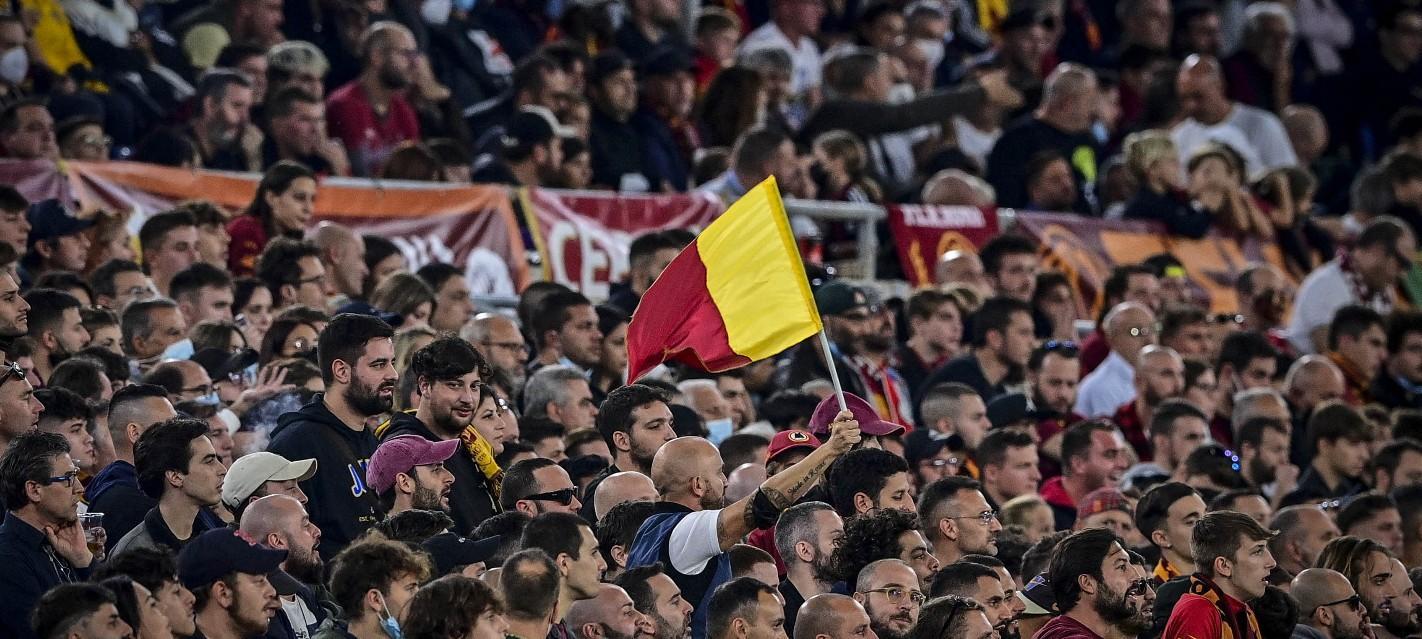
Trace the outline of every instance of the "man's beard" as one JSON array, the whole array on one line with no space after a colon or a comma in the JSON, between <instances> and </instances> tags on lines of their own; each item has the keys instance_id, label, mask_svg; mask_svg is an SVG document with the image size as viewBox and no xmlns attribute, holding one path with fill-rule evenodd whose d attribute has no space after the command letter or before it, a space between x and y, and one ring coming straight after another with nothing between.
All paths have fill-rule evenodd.
<instances>
[{"instance_id":1,"label":"man's beard","mask_svg":"<svg viewBox=\"0 0 1422 639\"><path fill-rule=\"evenodd\" d=\"M602 629L603 636L607 639L634 639L634 635L630 635L621 633L604 623L599 623Z\"/></svg>"},{"instance_id":2,"label":"man's beard","mask_svg":"<svg viewBox=\"0 0 1422 639\"><path fill-rule=\"evenodd\" d=\"M885 353L892 349L893 345L893 341L892 336L886 335L876 332L871 332L862 336L861 340L862 352L877 354Z\"/></svg>"},{"instance_id":3,"label":"man's beard","mask_svg":"<svg viewBox=\"0 0 1422 639\"><path fill-rule=\"evenodd\" d=\"M286 572L304 584L311 585L321 585L324 581L324 568L322 560L318 552L313 548L308 551L299 552L291 552L288 557L285 568Z\"/></svg>"},{"instance_id":4,"label":"man's beard","mask_svg":"<svg viewBox=\"0 0 1422 639\"><path fill-rule=\"evenodd\" d=\"M258 618L252 619L236 614L232 614L232 621L241 636L263 635L267 632L269 620L263 611L258 613ZM240 590L234 589L233 594L233 603L231 612L244 611L246 596L242 595Z\"/></svg>"},{"instance_id":5,"label":"man's beard","mask_svg":"<svg viewBox=\"0 0 1422 639\"><path fill-rule=\"evenodd\" d=\"M409 86L411 82L408 76L392 69L388 66L381 68L378 74L378 78L381 84L388 90L400 90Z\"/></svg>"},{"instance_id":6,"label":"man's beard","mask_svg":"<svg viewBox=\"0 0 1422 639\"><path fill-rule=\"evenodd\" d=\"M679 618L675 620L675 624L670 620L664 618L660 615L654 614L656 629L656 639L685 639L689 633L688 628L681 623L684 619Z\"/></svg>"},{"instance_id":7,"label":"man's beard","mask_svg":"<svg viewBox=\"0 0 1422 639\"><path fill-rule=\"evenodd\" d=\"M1274 467L1265 464L1256 456L1250 460L1247 469L1247 478L1251 480L1256 486L1267 484L1274 482L1276 478L1276 472Z\"/></svg>"},{"instance_id":8,"label":"man's beard","mask_svg":"<svg viewBox=\"0 0 1422 639\"><path fill-rule=\"evenodd\" d=\"M1151 628L1151 621L1144 611L1129 603L1123 593L1118 593L1102 582L1101 590L1096 596L1092 603L1093 608L1107 623L1120 629L1124 634L1132 636L1141 634Z\"/></svg>"},{"instance_id":9,"label":"man's beard","mask_svg":"<svg viewBox=\"0 0 1422 639\"><path fill-rule=\"evenodd\" d=\"M1422 625L1419 621L1416 608L1405 611L1394 605L1391 611L1386 615L1381 624L1386 630L1399 637L1407 637L1422 630Z\"/></svg>"},{"instance_id":10,"label":"man's beard","mask_svg":"<svg viewBox=\"0 0 1422 639\"><path fill-rule=\"evenodd\" d=\"M70 358L74 354L69 351L56 339L56 348L49 353L50 364L51 370L62 362Z\"/></svg>"},{"instance_id":11,"label":"man's beard","mask_svg":"<svg viewBox=\"0 0 1422 639\"><path fill-rule=\"evenodd\" d=\"M832 568L831 561L831 555L828 553L818 553L818 556L812 561L810 565L812 576L816 581L832 584L839 580L839 577Z\"/></svg>"},{"instance_id":12,"label":"man's beard","mask_svg":"<svg viewBox=\"0 0 1422 639\"><path fill-rule=\"evenodd\" d=\"M1033 405L1037 413L1041 417L1047 417L1066 416L1070 411L1070 405L1063 410L1047 401L1035 388L1033 391Z\"/></svg>"},{"instance_id":13,"label":"man's beard","mask_svg":"<svg viewBox=\"0 0 1422 639\"><path fill-rule=\"evenodd\" d=\"M880 639L903 639L907 636L907 632L903 633L897 631L887 623L882 624L871 618L871 628ZM913 622L907 612L899 612L889 617L886 621L901 620L907 624L910 630L912 630Z\"/></svg>"},{"instance_id":14,"label":"man's beard","mask_svg":"<svg viewBox=\"0 0 1422 639\"><path fill-rule=\"evenodd\" d=\"M1174 395L1167 395L1156 392L1148 383L1145 390L1145 399L1147 404L1152 407L1158 406L1167 399L1174 397Z\"/></svg>"},{"instance_id":15,"label":"man's beard","mask_svg":"<svg viewBox=\"0 0 1422 639\"><path fill-rule=\"evenodd\" d=\"M708 492L702 496L699 503L703 510L713 510L725 508L725 499L724 492L719 495L714 495Z\"/></svg>"},{"instance_id":16,"label":"man's beard","mask_svg":"<svg viewBox=\"0 0 1422 639\"><path fill-rule=\"evenodd\" d=\"M235 127L230 126L218 119L214 119L208 124L207 129L208 136L217 142L217 146L225 146L236 141L242 129L240 126Z\"/></svg>"},{"instance_id":17,"label":"man's beard","mask_svg":"<svg viewBox=\"0 0 1422 639\"><path fill-rule=\"evenodd\" d=\"M659 448L648 450L633 439L629 453L630 459L640 468L650 469L655 455ZM621 469L624 470L633 470L631 469Z\"/></svg>"},{"instance_id":18,"label":"man's beard","mask_svg":"<svg viewBox=\"0 0 1422 639\"><path fill-rule=\"evenodd\" d=\"M390 410L392 405L393 394L389 397L381 397L380 392L381 388L387 388L394 389L394 384L382 383L374 387L367 386L357 379L353 379L351 384L345 392L344 397L348 404L360 414L368 417L381 414Z\"/></svg>"},{"instance_id":19,"label":"man's beard","mask_svg":"<svg viewBox=\"0 0 1422 639\"><path fill-rule=\"evenodd\" d=\"M466 404L460 403L441 410L432 411L432 418L434 422L432 426L436 433L451 434L461 434L470 423L462 423L454 416L454 409L459 408L469 408L472 419L472 408Z\"/></svg>"},{"instance_id":20,"label":"man's beard","mask_svg":"<svg viewBox=\"0 0 1422 639\"><path fill-rule=\"evenodd\" d=\"M996 628L999 639L1020 639L1020 629L1015 619Z\"/></svg>"},{"instance_id":21,"label":"man's beard","mask_svg":"<svg viewBox=\"0 0 1422 639\"><path fill-rule=\"evenodd\" d=\"M412 508L417 510L440 511L446 511L447 507L444 504L440 492L417 485L415 492L412 497Z\"/></svg>"}]
</instances>

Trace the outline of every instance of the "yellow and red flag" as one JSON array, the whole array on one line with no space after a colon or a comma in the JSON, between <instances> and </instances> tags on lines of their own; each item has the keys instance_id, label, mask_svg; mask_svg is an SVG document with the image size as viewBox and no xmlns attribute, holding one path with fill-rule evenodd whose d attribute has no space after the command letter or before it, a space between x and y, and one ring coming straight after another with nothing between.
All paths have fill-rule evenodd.
<instances>
[{"instance_id":1,"label":"yellow and red flag","mask_svg":"<svg viewBox=\"0 0 1422 639\"><path fill-rule=\"evenodd\" d=\"M778 354L820 331L822 325L775 181L772 176L747 192L679 254L642 297L630 323L627 335L629 379L633 381L663 362L673 359L714 372L731 369Z\"/></svg>"}]
</instances>

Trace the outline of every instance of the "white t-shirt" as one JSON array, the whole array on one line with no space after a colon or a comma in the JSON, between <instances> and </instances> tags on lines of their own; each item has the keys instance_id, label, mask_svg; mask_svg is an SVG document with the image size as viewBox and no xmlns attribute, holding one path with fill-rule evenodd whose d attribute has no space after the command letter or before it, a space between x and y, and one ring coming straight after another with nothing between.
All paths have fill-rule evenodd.
<instances>
[{"instance_id":1,"label":"white t-shirt","mask_svg":"<svg viewBox=\"0 0 1422 639\"><path fill-rule=\"evenodd\" d=\"M1190 156L1199 148L1210 142L1224 143L1232 147L1244 157L1249 179L1255 179L1268 170L1281 167L1298 165L1298 161L1281 121L1269 112L1236 102L1229 115L1217 125L1206 125L1194 119L1188 119L1178 124L1172 129L1171 136L1181 156L1182 165L1186 164Z\"/></svg>"},{"instance_id":2,"label":"white t-shirt","mask_svg":"<svg viewBox=\"0 0 1422 639\"><path fill-rule=\"evenodd\" d=\"M1089 418L1112 416L1119 407L1135 398L1134 381L1134 370L1128 362L1113 350L1099 366L1082 380L1074 409L1080 415Z\"/></svg>"},{"instance_id":3,"label":"white t-shirt","mask_svg":"<svg viewBox=\"0 0 1422 639\"><path fill-rule=\"evenodd\" d=\"M1356 303L1354 292L1342 271L1340 262L1335 259L1314 270L1302 282L1297 293L1287 331L1287 338L1300 354L1310 354L1316 352L1310 335L1315 329L1329 325L1336 311L1346 305Z\"/></svg>"},{"instance_id":4,"label":"white t-shirt","mask_svg":"<svg viewBox=\"0 0 1422 639\"><path fill-rule=\"evenodd\" d=\"M310 629L316 622L317 617L305 604L300 597L292 596L288 598L279 596L278 599L294 633L294 639L310 639L311 634Z\"/></svg>"},{"instance_id":5,"label":"white t-shirt","mask_svg":"<svg viewBox=\"0 0 1422 639\"><path fill-rule=\"evenodd\" d=\"M995 144L1002 135L1002 128L997 128L989 132L984 132L960 116L953 116L952 123L959 149L966 155L978 163L979 167L986 167L987 158Z\"/></svg>"},{"instance_id":6,"label":"white t-shirt","mask_svg":"<svg viewBox=\"0 0 1422 639\"><path fill-rule=\"evenodd\" d=\"M716 527L721 510L704 510L689 514L680 520L673 529L668 540L668 554L673 568L680 573L686 575L700 574L706 567L709 561L722 553Z\"/></svg>"},{"instance_id":7,"label":"white t-shirt","mask_svg":"<svg viewBox=\"0 0 1422 639\"><path fill-rule=\"evenodd\" d=\"M790 85L790 92L798 96L821 85L822 57L817 44L810 37L801 37L798 43L792 43L772 20L748 34L739 47L738 54L743 55L750 52L771 48L783 49L790 55L792 62L792 71Z\"/></svg>"}]
</instances>

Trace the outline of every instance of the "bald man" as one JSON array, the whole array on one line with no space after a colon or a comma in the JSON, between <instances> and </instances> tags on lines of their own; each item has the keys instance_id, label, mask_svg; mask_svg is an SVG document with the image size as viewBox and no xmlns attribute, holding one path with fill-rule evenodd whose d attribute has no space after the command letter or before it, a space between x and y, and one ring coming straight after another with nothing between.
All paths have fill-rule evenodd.
<instances>
[{"instance_id":1,"label":"bald man","mask_svg":"<svg viewBox=\"0 0 1422 639\"><path fill-rule=\"evenodd\" d=\"M1309 166L1319 159L1327 148L1329 141L1329 132L1326 121L1321 112L1315 106L1304 104L1292 104L1281 110L1281 121L1301 166Z\"/></svg>"},{"instance_id":2,"label":"bald man","mask_svg":"<svg viewBox=\"0 0 1422 639\"><path fill-rule=\"evenodd\" d=\"M1275 557L1278 568L1293 574L1301 574L1316 563L1325 546L1341 534L1332 517L1312 504L1284 507L1275 513L1269 524L1269 528L1279 533L1269 541L1270 553Z\"/></svg>"},{"instance_id":3,"label":"bald man","mask_svg":"<svg viewBox=\"0 0 1422 639\"><path fill-rule=\"evenodd\" d=\"M1087 180L1095 178L1101 148L1090 133L1100 98L1096 75L1088 68L1074 63L1062 63L1055 68L1044 83L1042 103L1030 118L1023 118L1005 129L1002 136L993 147L986 163L988 181L996 191L998 206L1023 207L1028 204L1028 167L1033 157L1044 151L1053 151L1071 159L1073 177L1079 194L1085 193ZM1088 213L1086 199L1079 197L1075 207L1082 213Z\"/></svg>"},{"instance_id":4,"label":"bald man","mask_svg":"<svg viewBox=\"0 0 1422 639\"><path fill-rule=\"evenodd\" d=\"M950 250L942 255L936 267L936 282L941 285L958 284L964 285L984 296L988 295L992 288L987 280L983 265L976 252L959 250Z\"/></svg>"},{"instance_id":5,"label":"bald man","mask_svg":"<svg viewBox=\"0 0 1422 639\"><path fill-rule=\"evenodd\" d=\"M922 201L925 205L988 207L995 204L995 194L991 186L980 178L959 169L945 169L935 174L926 181L921 192Z\"/></svg>"},{"instance_id":6,"label":"bald man","mask_svg":"<svg viewBox=\"0 0 1422 639\"><path fill-rule=\"evenodd\" d=\"M1200 148L1212 142L1228 144L1245 159L1247 179L1271 169L1300 164L1283 125L1277 117L1267 111L1230 100L1227 96L1223 75L1218 61L1211 56L1191 55L1181 65L1175 81L1181 113L1187 117L1172 129L1171 135L1180 155L1182 166Z\"/></svg>"},{"instance_id":7,"label":"bald man","mask_svg":"<svg viewBox=\"0 0 1422 639\"><path fill-rule=\"evenodd\" d=\"M725 498L729 501L736 501L752 494L767 478L766 466L761 463L745 463L735 468L728 477L728 481Z\"/></svg>"},{"instance_id":8,"label":"bald man","mask_svg":"<svg viewBox=\"0 0 1422 639\"><path fill-rule=\"evenodd\" d=\"M898 559L891 558L874 561L861 569L856 582L853 598L864 607L870 619L872 630L880 637L901 639L907 636L917 622L925 594L920 589L920 581L912 567Z\"/></svg>"},{"instance_id":9,"label":"bald man","mask_svg":"<svg viewBox=\"0 0 1422 639\"><path fill-rule=\"evenodd\" d=\"M844 595L828 593L813 596L803 604L798 613L793 639L877 639L877 635L871 626L871 620L864 608L854 599Z\"/></svg>"},{"instance_id":10,"label":"bald man","mask_svg":"<svg viewBox=\"0 0 1422 639\"><path fill-rule=\"evenodd\" d=\"M1183 397L1185 389L1183 359L1173 348L1157 345L1149 345L1141 349L1134 378L1135 398L1119 407L1111 420L1121 428L1123 434L1136 451L1139 461L1149 461L1153 459L1153 449L1150 442L1149 427L1154 416L1156 407L1166 400Z\"/></svg>"},{"instance_id":11,"label":"bald man","mask_svg":"<svg viewBox=\"0 0 1422 639\"><path fill-rule=\"evenodd\" d=\"M1257 263L1251 265L1241 272L1234 284L1240 316L1244 319L1235 330L1253 331L1269 334L1276 345L1282 346L1283 334L1275 336L1269 331L1279 331L1286 323L1287 304L1293 287L1275 265L1267 263Z\"/></svg>"},{"instance_id":12,"label":"bald man","mask_svg":"<svg viewBox=\"0 0 1422 639\"><path fill-rule=\"evenodd\" d=\"M526 343L517 323L512 319L502 315L491 313L479 313L459 331L461 337L475 346L484 357L494 372L506 378L514 389L522 388L526 378L526 366L529 356Z\"/></svg>"},{"instance_id":13,"label":"bald man","mask_svg":"<svg viewBox=\"0 0 1422 639\"><path fill-rule=\"evenodd\" d=\"M293 629L305 628L309 636L314 635L327 614L314 590L323 584L323 561L316 549L320 542L321 532L311 521L303 505L296 498L286 495L269 495L253 502L243 513L240 523L240 531L246 538L273 548L289 551L278 571L267 575L283 604L282 611Z\"/></svg>"},{"instance_id":14,"label":"bald man","mask_svg":"<svg viewBox=\"0 0 1422 639\"><path fill-rule=\"evenodd\" d=\"M1135 302L1122 302L1107 313L1103 323L1104 334L1111 350L1105 360L1080 382L1075 408L1075 412L1088 418L1110 416L1121 406L1135 398L1137 359L1145 347L1156 343L1155 316L1147 307Z\"/></svg>"},{"instance_id":15,"label":"bald man","mask_svg":"<svg viewBox=\"0 0 1422 639\"><path fill-rule=\"evenodd\" d=\"M1346 393L1346 380L1342 371L1336 364L1323 355L1307 355L1294 362L1285 376L1285 391L1291 414L1290 462L1301 467L1307 466L1313 456L1312 446L1307 436L1307 424L1317 406L1330 401L1343 399Z\"/></svg>"},{"instance_id":16,"label":"bald man","mask_svg":"<svg viewBox=\"0 0 1422 639\"><path fill-rule=\"evenodd\" d=\"M632 471L625 471L610 475L603 480L594 496L594 508L597 520L601 520L604 515L618 504L629 502L656 501L658 497L656 488L651 478L641 473Z\"/></svg>"},{"instance_id":17,"label":"bald man","mask_svg":"<svg viewBox=\"0 0 1422 639\"><path fill-rule=\"evenodd\" d=\"M565 617L566 628L578 639L606 639L629 638L639 635L655 635L655 626L648 618L635 609L633 600L622 587L604 583L599 585L597 597L574 602Z\"/></svg>"},{"instance_id":18,"label":"bald man","mask_svg":"<svg viewBox=\"0 0 1422 639\"><path fill-rule=\"evenodd\" d=\"M1299 604L1299 625L1313 631L1304 636L1315 635L1324 639L1361 639L1367 635L1368 620L1361 601L1346 576L1336 571L1324 568L1309 568L1299 573L1293 580L1290 587L1290 594Z\"/></svg>"},{"instance_id":19,"label":"bald man","mask_svg":"<svg viewBox=\"0 0 1422 639\"><path fill-rule=\"evenodd\" d=\"M829 425L830 435L824 443L799 462L770 477L751 495L728 505L725 501L726 478L718 449L702 437L681 437L666 443L656 452L650 474L661 498L653 515L642 525L629 553L628 569L658 562L666 563L666 571L696 610L693 620L694 636L705 636L707 603L713 590L730 577L729 550L754 529L773 527L781 511L796 503L821 477L830 463L854 447L861 439L859 425L850 412L842 410Z\"/></svg>"},{"instance_id":20,"label":"bald man","mask_svg":"<svg viewBox=\"0 0 1422 639\"><path fill-rule=\"evenodd\" d=\"M362 299L364 281L369 272L365 259L364 240L347 226L331 222L322 222L308 233L308 239L317 246L326 273L331 274L326 281L328 299L333 301L332 311L346 301Z\"/></svg>"}]
</instances>

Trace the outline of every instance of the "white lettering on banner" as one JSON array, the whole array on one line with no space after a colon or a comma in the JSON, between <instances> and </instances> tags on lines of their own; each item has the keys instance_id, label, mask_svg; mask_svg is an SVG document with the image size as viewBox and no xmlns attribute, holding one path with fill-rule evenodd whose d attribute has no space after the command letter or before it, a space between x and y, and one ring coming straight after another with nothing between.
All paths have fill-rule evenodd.
<instances>
[{"instance_id":1,"label":"white lettering on banner","mask_svg":"<svg viewBox=\"0 0 1422 639\"><path fill-rule=\"evenodd\" d=\"M907 225L949 229L982 228L986 223L982 210L975 207L956 206L931 206L905 205L900 207Z\"/></svg>"},{"instance_id":2,"label":"white lettering on banner","mask_svg":"<svg viewBox=\"0 0 1422 639\"><path fill-rule=\"evenodd\" d=\"M473 247L466 257L463 271L471 292L478 295L514 296L518 293L508 265L504 259L492 250L484 247ZM395 236L388 238L398 247L405 258L411 272L431 262L455 263L455 254L437 235L428 234L420 236Z\"/></svg>"},{"instance_id":3,"label":"white lettering on banner","mask_svg":"<svg viewBox=\"0 0 1422 639\"><path fill-rule=\"evenodd\" d=\"M550 225L546 233L549 256L549 265L554 281L573 287L592 299L606 299L610 292L609 282L622 281L628 269L628 260L624 247L628 246L631 234L623 231L602 228L590 229L571 222L559 221ZM576 271L571 263L576 259ZM571 254L574 249L578 252L576 256Z\"/></svg>"}]
</instances>

